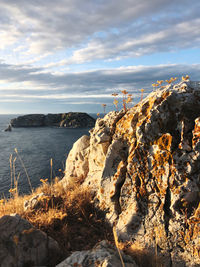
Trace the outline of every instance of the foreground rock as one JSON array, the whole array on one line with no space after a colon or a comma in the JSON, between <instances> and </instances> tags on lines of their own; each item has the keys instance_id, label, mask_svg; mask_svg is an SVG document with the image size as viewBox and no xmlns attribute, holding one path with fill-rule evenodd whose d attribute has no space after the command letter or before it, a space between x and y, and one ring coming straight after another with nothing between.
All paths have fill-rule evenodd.
<instances>
[{"instance_id":1,"label":"foreground rock","mask_svg":"<svg viewBox=\"0 0 200 267\"><path fill-rule=\"evenodd\" d=\"M82 176L85 180L85 184L91 187L98 197L101 209L105 211L111 224L115 221L119 240L135 242L142 248L157 251L158 255L165 255L164 266L199 266L200 262L200 151L200 85L190 82L182 82L174 86L169 85L150 94L147 98L125 113L111 112L102 119L98 119L94 129L90 131L90 139L83 138L77 141L78 146L74 146L67 161L66 175L63 182L67 182L71 179L77 179ZM79 165L84 167L81 174L77 169ZM71 168L67 169L70 164Z\"/></svg>"},{"instance_id":2,"label":"foreground rock","mask_svg":"<svg viewBox=\"0 0 200 267\"><path fill-rule=\"evenodd\" d=\"M11 216L4 216L0 218L0 266L5 267L18 266L16 267L33 266L54 266L58 261L60 255L60 251L58 245L56 241L49 237L43 232L34 228L29 222L23 219L18 215Z\"/></svg>"},{"instance_id":3,"label":"foreground rock","mask_svg":"<svg viewBox=\"0 0 200 267\"><path fill-rule=\"evenodd\" d=\"M100 266L107 267L121 267L122 265L117 249L108 244L106 241L101 241L96 247L91 250L85 251L79 251L75 252L69 257L65 260L56 266L59 267L70 267L74 266L89 267L87 266L94 267ZM134 261L131 257L126 255L122 252L123 261L124 261L126 267L138 267Z\"/></svg>"},{"instance_id":4,"label":"foreground rock","mask_svg":"<svg viewBox=\"0 0 200 267\"><path fill-rule=\"evenodd\" d=\"M45 115L43 114L32 114L28 115L20 116L11 120L10 123L12 127L35 127L52 126L63 127L74 128L93 127L95 123L95 119L85 113L73 112L68 112L70 113L52 114Z\"/></svg>"}]
</instances>

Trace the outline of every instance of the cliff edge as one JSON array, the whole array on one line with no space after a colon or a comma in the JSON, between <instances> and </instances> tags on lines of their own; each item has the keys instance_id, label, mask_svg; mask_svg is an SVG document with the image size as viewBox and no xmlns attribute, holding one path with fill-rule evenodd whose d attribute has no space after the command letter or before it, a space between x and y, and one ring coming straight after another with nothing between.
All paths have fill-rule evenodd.
<instances>
[{"instance_id":1,"label":"cliff edge","mask_svg":"<svg viewBox=\"0 0 200 267\"><path fill-rule=\"evenodd\" d=\"M90 137L84 136L75 143L67 159L66 166L66 174L62 181L64 185L74 180L82 179L87 186L96 194L96 201L105 213L111 224L116 226L116 231L119 241L129 244L133 243L142 248L155 251L159 256L163 258L164 266L199 266L200 262L200 206L199 202L200 198L200 84L187 81L172 85L168 85L151 93L149 96L132 108L126 111L108 113L103 119L98 118L95 126L90 132Z\"/></svg>"}]
</instances>

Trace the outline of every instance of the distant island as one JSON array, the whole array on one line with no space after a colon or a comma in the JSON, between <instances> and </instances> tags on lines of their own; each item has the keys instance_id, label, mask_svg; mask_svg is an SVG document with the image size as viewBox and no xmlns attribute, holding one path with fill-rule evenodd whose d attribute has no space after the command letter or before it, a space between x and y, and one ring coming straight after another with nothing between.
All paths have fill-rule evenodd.
<instances>
[{"instance_id":1,"label":"distant island","mask_svg":"<svg viewBox=\"0 0 200 267\"><path fill-rule=\"evenodd\" d=\"M49 114L46 115L42 114L32 114L20 116L16 118L12 119L11 118L10 125L12 127L34 127L53 126L71 128L76 128L93 127L95 124L95 119L86 113L78 112L67 112L69 113Z\"/></svg>"}]
</instances>

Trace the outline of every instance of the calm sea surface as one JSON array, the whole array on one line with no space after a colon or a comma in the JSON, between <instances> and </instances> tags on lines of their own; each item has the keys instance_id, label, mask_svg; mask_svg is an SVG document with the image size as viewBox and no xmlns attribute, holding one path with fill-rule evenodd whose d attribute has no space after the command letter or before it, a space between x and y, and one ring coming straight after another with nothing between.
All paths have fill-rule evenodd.
<instances>
[{"instance_id":1,"label":"calm sea surface","mask_svg":"<svg viewBox=\"0 0 200 267\"><path fill-rule=\"evenodd\" d=\"M26 193L30 191L26 175L18 157L14 150L17 148L19 155L20 155L30 177L32 186L36 187L41 184L40 179L49 178L51 169L50 166L50 159L53 158L53 177L58 176L62 176L62 172L58 171L60 169L64 170L65 162L67 156L75 141L84 134L88 135L89 128L81 129L71 129L51 127L25 128L13 128L13 131L9 132L3 132L9 123L10 119L18 116L16 115L0 115L0 199L3 195L8 196L11 182L10 173L10 167L9 158L12 153L13 159L16 157L15 165L16 171L16 178L19 174L19 193Z\"/></svg>"}]
</instances>

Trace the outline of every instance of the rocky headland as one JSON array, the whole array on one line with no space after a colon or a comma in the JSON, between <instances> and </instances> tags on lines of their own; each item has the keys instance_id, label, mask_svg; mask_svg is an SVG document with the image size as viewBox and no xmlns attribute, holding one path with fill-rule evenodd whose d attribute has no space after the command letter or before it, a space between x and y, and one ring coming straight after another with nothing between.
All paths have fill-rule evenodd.
<instances>
[{"instance_id":1,"label":"rocky headland","mask_svg":"<svg viewBox=\"0 0 200 267\"><path fill-rule=\"evenodd\" d=\"M84 179L84 184L90 188L94 193L101 209L105 212L107 218L111 225L115 225L118 238L121 242L134 243L139 247L154 251L163 258L163 266L200 266L200 158L200 84L187 81L174 85L168 85L151 93L148 97L126 112L111 112L101 119L97 119L95 127L90 132L90 137L83 136L75 143L67 159L66 166L67 173L63 180L65 184L74 179Z\"/></svg>"},{"instance_id":2,"label":"rocky headland","mask_svg":"<svg viewBox=\"0 0 200 267\"><path fill-rule=\"evenodd\" d=\"M60 231L62 227L67 227L66 236L62 235L60 243L53 242L53 238L57 241L57 235L52 235L48 228L47 232L52 238L47 242L48 235L44 234L44 241L48 245L43 249L45 257L37 258L32 253L38 255L42 243L40 238L38 243L35 236L30 235L29 225L25 223L25 233L29 233L25 240L23 229L18 230L12 224L20 218L1 217L0 222L0 244L1 250L0 261L5 263L9 260L10 264L3 266L25 266L22 257L23 251L17 249L17 244L22 250L26 241L27 251L31 250L31 263L39 265L52 266L49 262L49 256L53 247L55 252L54 259L60 267L69 266L94 266L115 267L124 265L131 267L151 266L168 267L200 267L200 124L200 84L188 81L184 81L174 85L170 84L153 92L142 101L128 111L110 112L103 118L98 118L94 127L90 132L90 136L83 136L75 143L67 158L64 178L56 185L64 188L63 194L66 195L66 203L71 203L72 213L66 211L65 219L56 220L54 227ZM74 198L72 202L69 192L72 185L78 183L78 191L85 190L92 195L90 206L85 209ZM26 201L24 212L31 209L34 215L44 200L43 213L56 197L47 201L46 194L35 196ZM96 228L100 219L104 218L113 231L115 243L104 241L102 234L102 228ZM13 230L6 235L1 221L9 220L11 225L19 233L15 235ZM70 228L70 221L66 218L71 218L79 212L83 216L71 221L73 227L78 223L83 224L85 218L84 228L78 229ZM71 252L63 262L59 257L58 245ZM148 252L157 260L146 263L143 261ZM16 250L14 254L7 250L9 241ZM88 246L91 242L96 240L98 244L92 247ZM76 199L83 200L83 195L79 195ZM45 250L50 242L49 252ZM73 233L72 240L67 238ZM98 217L99 211L103 217ZM77 246L83 243L83 248ZM30 218L30 214L25 218ZM61 221L64 225L60 226ZM77 205L78 209L74 210Z\"/></svg>"},{"instance_id":3,"label":"rocky headland","mask_svg":"<svg viewBox=\"0 0 200 267\"><path fill-rule=\"evenodd\" d=\"M43 114L32 114L16 117L18 118L11 119L10 124L13 127L34 127L53 126L71 128L76 128L93 127L95 123L95 119L86 113L76 112L68 112L70 113L50 114L45 115Z\"/></svg>"}]
</instances>

